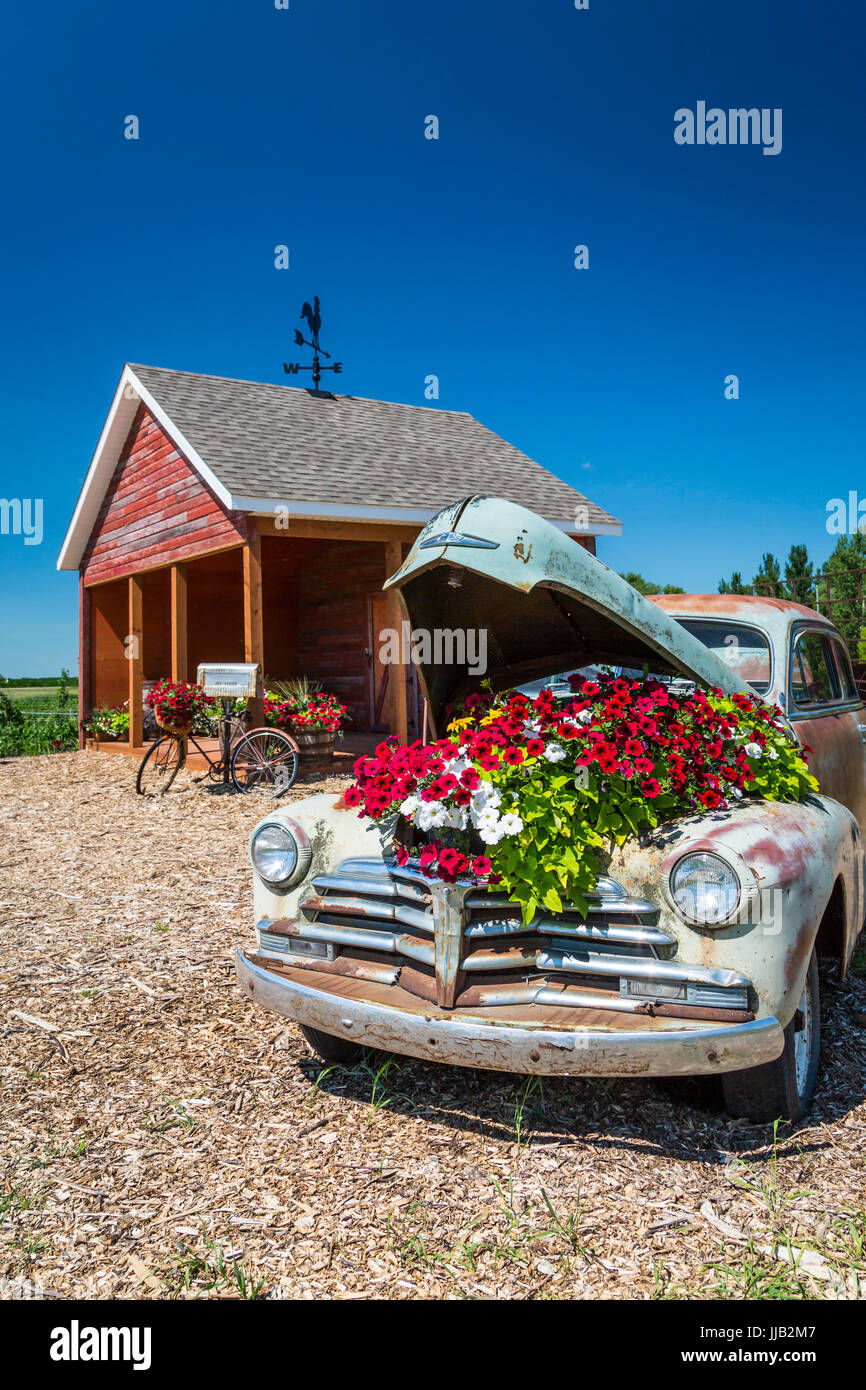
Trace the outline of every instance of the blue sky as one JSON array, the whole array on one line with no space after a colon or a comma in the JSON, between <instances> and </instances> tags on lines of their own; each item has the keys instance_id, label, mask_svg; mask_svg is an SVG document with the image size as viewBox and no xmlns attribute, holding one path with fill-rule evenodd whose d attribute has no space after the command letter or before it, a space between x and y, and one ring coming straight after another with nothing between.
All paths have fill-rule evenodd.
<instances>
[{"instance_id":1,"label":"blue sky","mask_svg":"<svg viewBox=\"0 0 866 1390\"><path fill-rule=\"evenodd\" d=\"M6 15L3 89L2 353L3 449L0 497L44 497L44 543L1 535L0 671L10 676L76 668L77 577L55 572L56 555L124 360L279 382L303 299L321 295L324 343L344 360L343 391L422 405L427 374L440 377L440 407L467 410L623 519L624 535L599 547L608 564L702 591L738 567L750 578L763 552L805 542L818 562L833 548L825 527L827 499L866 485L864 470L864 181L862 75L866 61L866 17L847 2L802 3L593 0L580 12L570 0L441 0L433 7L388 0L291 0L287 11L268 0L152 0L147 6L49 2ZM783 109L783 151L766 157L759 147L676 145L673 112L697 104ZM289 245L291 269L274 269L274 246ZM123 139L126 115L140 117L140 140ZM589 246L589 270L573 268L574 245ZM724 399L724 378L739 376L740 400ZM439 116L440 140L424 139L426 115Z\"/></svg>"}]
</instances>

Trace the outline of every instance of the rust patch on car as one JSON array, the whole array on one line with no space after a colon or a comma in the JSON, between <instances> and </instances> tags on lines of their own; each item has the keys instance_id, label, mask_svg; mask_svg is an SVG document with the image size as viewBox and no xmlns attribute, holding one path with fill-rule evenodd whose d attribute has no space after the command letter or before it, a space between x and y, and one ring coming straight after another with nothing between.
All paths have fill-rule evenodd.
<instances>
[{"instance_id":1,"label":"rust patch on car","mask_svg":"<svg viewBox=\"0 0 866 1390\"><path fill-rule=\"evenodd\" d=\"M527 564L531 558L533 550L533 544L530 542L528 549L526 549L525 540L527 534L525 530L518 534L513 549L513 553L516 558Z\"/></svg>"}]
</instances>

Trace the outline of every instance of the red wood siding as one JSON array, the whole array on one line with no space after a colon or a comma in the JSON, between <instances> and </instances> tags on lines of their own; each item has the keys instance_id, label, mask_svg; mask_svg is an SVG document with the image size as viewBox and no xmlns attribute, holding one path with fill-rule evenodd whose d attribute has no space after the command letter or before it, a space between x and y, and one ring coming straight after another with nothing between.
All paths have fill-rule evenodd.
<instances>
[{"instance_id":1,"label":"red wood siding","mask_svg":"<svg viewBox=\"0 0 866 1390\"><path fill-rule=\"evenodd\" d=\"M369 667L365 653L369 644L367 596L380 592L387 575L384 550L382 543L329 542L314 568L299 572L297 615L297 658L300 672L319 681L351 708L356 728L367 728L369 717Z\"/></svg>"},{"instance_id":2,"label":"red wood siding","mask_svg":"<svg viewBox=\"0 0 866 1390\"><path fill-rule=\"evenodd\" d=\"M227 510L179 451L143 405L137 413L105 497L80 569L88 585L241 543L248 538L245 514Z\"/></svg>"}]
</instances>

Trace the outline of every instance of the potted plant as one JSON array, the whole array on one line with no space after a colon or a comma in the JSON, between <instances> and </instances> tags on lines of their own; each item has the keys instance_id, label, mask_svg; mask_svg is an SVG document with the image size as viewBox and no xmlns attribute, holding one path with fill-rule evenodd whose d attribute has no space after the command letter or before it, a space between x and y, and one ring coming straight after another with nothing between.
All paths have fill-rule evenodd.
<instances>
[{"instance_id":1,"label":"potted plant","mask_svg":"<svg viewBox=\"0 0 866 1390\"><path fill-rule=\"evenodd\" d=\"M336 739L342 736L343 725L347 721L348 711L336 696L323 690L320 684L301 677L285 682L270 682L266 690L265 707L266 723L284 729L298 744L302 759L301 767L304 773L326 771L333 763Z\"/></svg>"},{"instance_id":2,"label":"potted plant","mask_svg":"<svg viewBox=\"0 0 866 1390\"><path fill-rule=\"evenodd\" d=\"M101 707L92 710L89 720L84 724L88 745L92 746L101 741L117 741L128 737L129 729L129 712L125 706Z\"/></svg>"},{"instance_id":3,"label":"potted plant","mask_svg":"<svg viewBox=\"0 0 866 1390\"><path fill-rule=\"evenodd\" d=\"M153 712L157 723L164 732L182 736L189 734L198 718L210 711L213 702L199 686L186 682L177 682L164 678L158 682L146 697L146 703Z\"/></svg>"}]
</instances>

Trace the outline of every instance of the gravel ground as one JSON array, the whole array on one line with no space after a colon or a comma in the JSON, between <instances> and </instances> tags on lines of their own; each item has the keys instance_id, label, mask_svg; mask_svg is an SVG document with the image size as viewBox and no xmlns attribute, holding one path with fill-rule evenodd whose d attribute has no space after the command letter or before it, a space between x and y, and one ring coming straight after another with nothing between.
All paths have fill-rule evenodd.
<instances>
[{"instance_id":1,"label":"gravel ground","mask_svg":"<svg viewBox=\"0 0 866 1390\"><path fill-rule=\"evenodd\" d=\"M866 1288L866 1045L866 965L842 986L825 976L826 1035L817 1102L808 1123L779 1131L726 1118L709 1083L545 1080L445 1068L374 1054L356 1068L322 1070L294 1028L244 1002L233 983L232 951L251 938L251 896L245 840L259 813L246 799L195 786L185 772L164 802L147 804L133 792L134 765L124 757L82 753L0 763L0 1056L4 1097L0 1119L0 1295L99 1298L251 1297L268 1298L860 1298ZM344 785L336 778L293 790L296 796Z\"/></svg>"}]
</instances>

